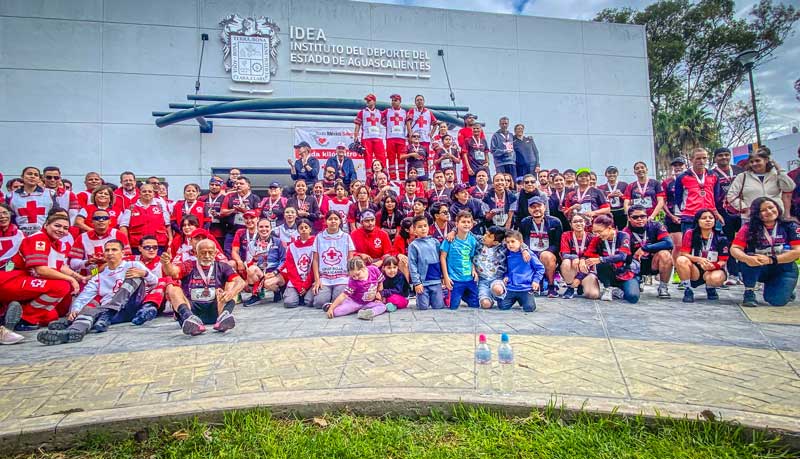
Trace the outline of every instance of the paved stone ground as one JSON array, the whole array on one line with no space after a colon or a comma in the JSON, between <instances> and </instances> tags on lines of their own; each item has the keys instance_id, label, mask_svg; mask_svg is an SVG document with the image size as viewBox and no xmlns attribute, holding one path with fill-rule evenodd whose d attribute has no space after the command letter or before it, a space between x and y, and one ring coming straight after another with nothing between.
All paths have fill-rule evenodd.
<instances>
[{"instance_id":1,"label":"paved stone ground","mask_svg":"<svg viewBox=\"0 0 800 459\"><path fill-rule=\"evenodd\" d=\"M237 395L254 397L298 391L353 390L365 398L407 388L453 391L457 394L473 394L473 355L477 333L487 333L495 347L501 332L510 333L517 355L517 397L532 399L549 394L637 406L665 403L774 416L800 425L800 307L743 309L737 305L741 290L721 291L721 301L706 302L702 290L696 291L696 304L682 304L676 288L670 301L656 299L654 288L648 287L638 305L615 302L537 299L537 312L458 309L419 311L410 308L362 322L353 316L328 320L321 311L305 308L289 310L273 302L236 310L237 328L226 334L209 333L193 338L182 335L175 322L165 316L141 327L114 325L107 333L88 335L82 343L52 347L38 345L32 332L25 343L0 349L0 434L19 432L22 425L62 422L66 412L82 411L100 423L104 410L163 405L189 400L204 402Z\"/></svg>"}]
</instances>

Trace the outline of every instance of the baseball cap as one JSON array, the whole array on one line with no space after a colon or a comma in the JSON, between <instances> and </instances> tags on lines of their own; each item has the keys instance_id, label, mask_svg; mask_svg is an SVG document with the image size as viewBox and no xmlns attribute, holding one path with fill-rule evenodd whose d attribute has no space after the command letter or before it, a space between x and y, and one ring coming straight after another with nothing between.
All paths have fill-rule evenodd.
<instances>
[{"instance_id":1,"label":"baseball cap","mask_svg":"<svg viewBox=\"0 0 800 459\"><path fill-rule=\"evenodd\" d=\"M535 204L539 204L544 205L546 204L546 200L541 196L534 196L528 199L528 205L529 207Z\"/></svg>"},{"instance_id":2,"label":"baseball cap","mask_svg":"<svg viewBox=\"0 0 800 459\"><path fill-rule=\"evenodd\" d=\"M311 148L307 141L301 141L300 143L294 146L294 148L303 148L301 147Z\"/></svg>"},{"instance_id":3,"label":"baseball cap","mask_svg":"<svg viewBox=\"0 0 800 459\"><path fill-rule=\"evenodd\" d=\"M281 186L282 185L278 182L274 182L276 181L269 183L269 188L280 188Z\"/></svg>"},{"instance_id":4,"label":"baseball cap","mask_svg":"<svg viewBox=\"0 0 800 459\"><path fill-rule=\"evenodd\" d=\"M461 183L457 184L456 184L451 192L451 199L455 201L455 195L459 193L460 192L468 190L468 188L465 184Z\"/></svg>"},{"instance_id":5,"label":"baseball cap","mask_svg":"<svg viewBox=\"0 0 800 459\"><path fill-rule=\"evenodd\" d=\"M402 100L402 97L400 95L395 93L390 96L390 99L393 99Z\"/></svg>"},{"instance_id":6,"label":"baseball cap","mask_svg":"<svg viewBox=\"0 0 800 459\"><path fill-rule=\"evenodd\" d=\"M670 164L670 165L681 164L687 164L685 158L681 156L680 156L673 158L673 159Z\"/></svg>"},{"instance_id":7,"label":"baseball cap","mask_svg":"<svg viewBox=\"0 0 800 459\"><path fill-rule=\"evenodd\" d=\"M375 219L375 213L369 210L362 212L360 217L360 221L363 222L370 219Z\"/></svg>"},{"instance_id":8,"label":"baseball cap","mask_svg":"<svg viewBox=\"0 0 800 459\"><path fill-rule=\"evenodd\" d=\"M583 174L589 175L591 174L591 170L588 168L579 168L576 172L576 176L579 176Z\"/></svg>"},{"instance_id":9,"label":"baseball cap","mask_svg":"<svg viewBox=\"0 0 800 459\"><path fill-rule=\"evenodd\" d=\"M345 149L345 151L348 147L345 143L341 143L341 142L337 144L336 148L339 149Z\"/></svg>"},{"instance_id":10,"label":"baseball cap","mask_svg":"<svg viewBox=\"0 0 800 459\"><path fill-rule=\"evenodd\" d=\"M195 229L190 235L190 238L194 238L201 237L201 236L208 239L209 235L208 231L202 228L197 228L199 229Z\"/></svg>"},{"instance_id":11,"label":"baseball cap","mask_svg":"<svg viewBox=\"0 0 800 459\"><path fill-rule=\"evenodd\" d=\"M220 178L216 177L212 177L209 181L209 184L220 184L220 185L225 182Z\"/></svg>"},{"instance_id":12,"label":"baseball cap","mask_svg":"<svg viewBox=\"0 0 800 459\"><path fill-rule=\"evenodd\" d=\"M376 101L376 97L375 95L370 93L364 97L364 100L371 100Z\"/></svg>"},{"instance_id":13,"label":"baseball cap","mask_svg":"<svg viewBox=\"0 0 800 459\"><path fill-rule=\"evenodd\" d=\"M606 174L613 172L619 172L617 167L612 165L613 166L608 166L605 171Z\"/></svg>"},{"instance_id":14,"label":"baseball cap","mask_svg":"<svg viewBox=\"0 0 800 459\"><path fill-rule=\"evenodd\" d=\"M254 218L258 217L258 215L257 211L253 210L247 210L243 215L244 218Z\"/></svg>"}]
</instances>

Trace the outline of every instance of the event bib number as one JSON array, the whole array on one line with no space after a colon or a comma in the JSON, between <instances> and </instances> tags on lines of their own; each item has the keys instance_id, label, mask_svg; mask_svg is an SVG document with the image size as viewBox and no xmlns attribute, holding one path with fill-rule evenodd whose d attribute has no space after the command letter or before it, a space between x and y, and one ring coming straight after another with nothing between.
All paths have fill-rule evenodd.
<instances>
[{"instance_id":1,"label":"event bib number","mask_svg":"<svg viewBox=\"0 0 800 459\"><path fill-rule=\"evenodd\" d=\"M633 200L634 205L639 205L645 207L646 209L650 209L653 206L651 197L641 197L643 198L638 198Z\"/></svg>"},{"instance_id":2,"label":"event bib number","mask_svg":"<svg viewBox=\"0 0 800 459\"><path fill-rule=\"evenodd\" d=\"M216 287L210 287L208 288L194 288L190 289L190 295L192 301L205 302L213 301L216 297Z\"/></svg>"}]
</instances>

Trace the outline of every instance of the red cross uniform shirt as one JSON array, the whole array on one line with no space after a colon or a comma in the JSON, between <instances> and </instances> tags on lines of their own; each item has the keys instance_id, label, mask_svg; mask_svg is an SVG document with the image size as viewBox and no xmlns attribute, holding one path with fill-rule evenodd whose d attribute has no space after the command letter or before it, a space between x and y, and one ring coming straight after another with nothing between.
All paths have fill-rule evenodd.
<instances>
[{"instance_id":1,"label":"red cross uniform shirt","mask_svg":"<svg viewBox=\"0 0 800 459\"><path fill-rule=\"evenodd\" d=\"M661 185L661 183L653 179L648 179L644 186L637 180L629 184L625 190L624 199L630 200L630 205L640 205L644 207L648 216L650 216L657 204L657 197L666 197Z\"/></svg>"},{"instance_id":2,"label":"red cross uniform shirt","mask_svg":"<svg viewBox=\"0 0 800 459\"><path fill-rule=\"evenodd\" d=\"M748 238L749 224L744 224L741 229L737 232L732 245L740 248L748 255L762 254L768 256L777 256L784 252L800 245L800 227L796 224L792 222L779 222L774 227L769 229L765 227L754 245L747 242Z\"/></svg>"},{"instance_id":3,"label":"red cross uniform shirt","mask_svg":"<svg viewBox=\"0 0 800 459\"><path fill-rule=\"evenodd\" d=\"M91 222L95 211L100 210L104 210L108 212L109 217L109 228L118 228L118 220L123 211L115 202L115 205L109 208L102 209L94 204L88 204L78 212L78 216L83 217L87 225L91 226Z\"/></svg>"},{"instance_id":4,"label":"red cross uniform shirt","mask_svg":"<svg viewBox=\"0 0 800 459\"><path fill-rule=\"evenodd\" d=\"M94 265L87 262L90 257L102 257L104 254L104 244L110 240L116 239L123 243L125 256L129 257L131 253L127 236L120 231L114 228L110 228L105 236L98 236L94 230L80 234L77 238L69 253L70 266L73 270L89 274Z\"/></svg>"},{"instance_id":5,"label":"red cross uniform shirt","mask_svg":"<svg viewBox=\"0 0 800 459\"><path fill-rule=\"evenodd\" d=\"M384 120L383 122L383 114L377 109L371 110L365 107L359 111L354 120L355 125L361 126L361 139L383 139L384 136L383 131Z\"/></svg>"},{"instance_id":6,"label":"red cross uniform shirt","mask_svg":"<svg viewBox=\"0 0 800 459\"><path fill-rule=\"evenodd\" d=\"M13 269L20 270L27 270L31 276L38 277L34 269L36 267L43 266L47 266L56 270L60 270L67 260L67 255L71 249L69 244L59 241L52 241L46 233L42 232L38 232L26 238L21 242L19 250L12 258Z\"/></svg>"},{"instance_id":7,"label":"red cross uniform shirt","mask_svg":"<svg viewBox=\"0 0 800 459\"><path fill-rule=\"evenodd\" d=\"M431 134L431 126L437 123L436 117L426 108L424 108L420 111L414 108L407 112L406 119L411 121L411 127L412 133L418 133L420 136L420 142L425 143L430 143L431 139L430 132Z\"/></svg>"},{"instance_id":8,"label":"red cross uniform shirt","mask_svg":"<svg viewBox=\"0 0 800 459\"><path fill-rule=\"evenodd\" d=\"M404 140L408 138L405 122L407 114L406 110L401 108L396 110L390 107L382 112L382 123L386 128L386 139L400 139Z\"/></svg>"},{"instance_id":9,"label":"red cross uniform shirt","mask_svg":"<svg viewBox=\"0 0 800 459\"><path fill-rule=\"evenodd\" d=\"M139 269L145 271L146 274L143 280L147 288L153 288L158 282L158 277L148 270L146 266L142 263L137 261L124 261L115 269L107 267L91 278L78 296L74 299L70 308L71 312L78 312L85 306L89 304L94 300L100 305L107 305L119 290L125 281L126 272L130 269Z\"/></svg>"},{"instance_id":10,"label":"red cross uniform shirt","mask_svg":"<svg viewBox=\"0 0 800 459\"><path fill-rule=\"evenodd\" d=\"M16 255L25 236L15 225L9 223L9 227L4 230L0 230L0 270L2 270L6 263Z\"/></svg>"},{"instance_id":11,"label":"red cross uniform shirt","mask_svg":"<svg viewBox=\"0 0 800 459\"><path fill-rule=\"evenodd\" d=\"M14 212L16 225L20 231L27 236L33 235L42 229L45 223L47 217L47 213L57 204L54 190L38 187L31 193L26 193L22 187L11 194L9 204Z\"/></svg>"},{"instance_id":12,"label":"red cross uniform shirt","mask_svg":"<svg viewBox=\"0 0 800 459\"><path fill-rule=\"evenodd\" d=\"M187 215L194 215L198 220L199 224L199 228L205 228L206 223L210 223L207 212L206 207L204 202L197 200L190 205L187 205L185 200L178 200L174 206L171 215L171 220L179 229L183 217Z\"/></svg>"},{"instance_id":13,"label":"red cross uniform shirt","mask_svg":"<svg viewBox=\"0 0 800 459\"><path fill-rule=\"evenodd\" d=\"M78 212L80 209L80 205L78 201L77 196L72 191L68 191L63 188L59 188L55 190L56 196L56 201L59 207L63 209L66 209L71 212Z\"/></svg>"},{"instance_id":14,"label":"red cross uniform shirt","mask_svg":"<svg viewBox=\"0 0 800 459\"><path fill-rule=\"evenodd\" d=\"M700 238L700 247L692 247L692 243L694 232L691 228L683 236L680 252L694 256L705 258L715 266L715 269L723 269L727 262L729 257L729 244L728 240L724 235L717 231L712 231L710 240Z\"/></svg>"},{"instance_id":15,"label":"red cross uniform shirt","mask_svg":"<svg viewBox=\"0 0 800 459\"><path fill-rule=\"evenodd\" d=\"M323 286L346 285L348 281L348 270L347 268L349 253L355 251L355 247L350 236L342 231L332 234L326 230L316 235L314 246L314 251L318 257L318 265L320 281Z\"/></svg>"}]
</instances>

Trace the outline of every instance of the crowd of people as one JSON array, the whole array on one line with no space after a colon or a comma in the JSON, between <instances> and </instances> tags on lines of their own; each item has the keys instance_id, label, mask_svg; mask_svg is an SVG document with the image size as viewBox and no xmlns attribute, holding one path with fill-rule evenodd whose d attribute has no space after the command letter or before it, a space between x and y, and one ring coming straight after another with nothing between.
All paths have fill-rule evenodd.
<instances>
[{"instance_id":1,"label":"crowd of people","mask_svg":"<svg viewBox=\"0 0 800 459\"><path fill-rule=\"evenodd\" d=\"M688 158L676 157L666 180L654 179L643 161L632 165L636 177L630 184L619 181L619 168L608 165L601 185L597 173L585 168L560 171L539 166L537 146L518 123L511 134L507 117L500 118L498 130L488 136L473 114L465 115L465 126L454 138L424 105L424 97L416 96L414 109L402 109L400 95L391 95L392 106L380 112L371 93L355 120L354 143L339 146L322 168L305 141L295 146L297 154L288 160L293 184L270 183L266 197L252 192L250 179L232 168L226 178L212 176L205 191L197 183L184 186L182 199L172 202L167 183L155 176L143 180L126 170L115 184L93 171L85 175L84 190L76 191L55 166L27 168L6 183L7 195L0 195L0 311L4 317L0 342L11 345L24 339L18 332L35 331L39 342L50 345L81 341L89 332L102 332L115 323L143 324L167 311L186 335L202 335L208 326L221 333L235 327L234 306L241 301L245 308L270 299L289 308L304 306L321 309L331 318L352 314L364 319L406 308L414 296L417 309L487 308L536 310L536 297L638 302L643 286L653 283L659 299L671 299L670 284L677 283L685 303L695 302L695 289L705 285L705 300L718 300L717 289L743 284L742 307L758 306L756 292L763 288L763 303L781 307L794 299L800 253L800 168L787 174L772 160L768 147L762 147L741 166L732 164L729 149L695 149ZM363 156L369 166L364 182L359 180L349 152Z\"/></svg>"}]
</instances>

